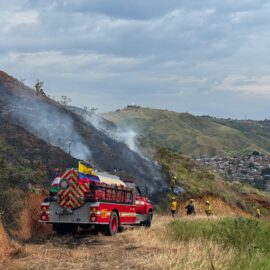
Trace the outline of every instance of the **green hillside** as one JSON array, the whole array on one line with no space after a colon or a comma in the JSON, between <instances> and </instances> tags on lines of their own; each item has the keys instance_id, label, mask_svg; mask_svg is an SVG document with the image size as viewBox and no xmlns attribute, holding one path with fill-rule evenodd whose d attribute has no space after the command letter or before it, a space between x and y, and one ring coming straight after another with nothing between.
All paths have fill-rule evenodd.
<instances>
[{"instance_id":1,"label":"green hillside","mask_svg":"<svg viewBox=\"0 0 270 270\"><path fill-rule=\"evenodd\" d=\"M205 154L212 156L219 155L234 155L248 153L255 150L266 153L270 153L270 123L267 121L245 121L229 120L206 117L194 116L187 113L178 113L166 110L151 109L134 106L128 106L127 108L104 114L103 117L121 127L129 127L137 131L140 136L140 141L142 148L149 152L149 150L160 146L195 157Z\"/></svg>"}]
</instances>

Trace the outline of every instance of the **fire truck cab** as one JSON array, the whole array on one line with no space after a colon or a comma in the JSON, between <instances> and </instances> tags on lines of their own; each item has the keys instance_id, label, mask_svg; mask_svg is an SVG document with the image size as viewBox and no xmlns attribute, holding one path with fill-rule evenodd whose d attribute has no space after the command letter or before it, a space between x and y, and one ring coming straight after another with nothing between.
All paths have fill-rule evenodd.
<instances>
[{"instance_id":1,"label":"fire truck cab","mask_svg":"<svg viewBox=\"0 0 270 270\"><path fill-rule=\"evenodd\" d=\"M149 200L141 194L140 190L136 188L134 183L130 182L125 183L117 177L102 173L98 173L99 179L113 179L108 184L101 181L82 184L78 184L78 172L73 169L67 171L63 174L59 183L59 189L57 193L51 194L44 201L41 206L41 211L40 222L49 224L53 224L53 229L60 234L76 233L79 227L84 228L91 227L93 224L99 230L109 235L113 235L117 233L120 227L124 225L143 225L147 227L151 227L151 222L153 215L153 208Z\"/></svg>"}]
</instances>

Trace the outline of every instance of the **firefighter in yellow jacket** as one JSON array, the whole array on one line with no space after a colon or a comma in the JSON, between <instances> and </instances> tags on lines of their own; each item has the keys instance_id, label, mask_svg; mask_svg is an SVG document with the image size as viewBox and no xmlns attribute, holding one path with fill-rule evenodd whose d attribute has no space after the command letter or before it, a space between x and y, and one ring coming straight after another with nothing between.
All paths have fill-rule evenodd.
<instances>
[{"instance_id":1,"label":"firefighter in yellow jacket","mask_svg":"<svg viewBox=\"0 0 270 270\"><path fill-rule=\"evenodd\" d=\"M256 217L259 218L261 217L261 211L259 207L257 208L256 209Z\"/></svg>"},{"instance_id":2,"label":"firefighter in yellow jacket","mask_svg":"<svg viewBox=\"0 0 270 270\"><path fill-rule=\"evenodd\" d=\"M175 217L175 215L177 207L177 202L175 197L173 197L171 201L171 211L172 217Z\"/></svg>"},{"instance_id":3,"label":"firefighter in yellow jacket","mask_svg":"<svg viewBox=\"0 0 270 270\"><path fill-rule=\"evenodd\" d=\"M212 208L209 201L207 200L205 203L205 212L207 216L211 216L213 213L212 212Z\"/></svg>"}]
</instances>

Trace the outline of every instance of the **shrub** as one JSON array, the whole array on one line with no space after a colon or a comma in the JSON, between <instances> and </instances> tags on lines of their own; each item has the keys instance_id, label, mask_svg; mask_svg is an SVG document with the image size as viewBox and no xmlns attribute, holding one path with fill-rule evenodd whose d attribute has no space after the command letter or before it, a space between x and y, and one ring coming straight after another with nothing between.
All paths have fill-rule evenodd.
<instances>
[{"instance_id":1,"label":"shrub","mask_svg":"<svg viewBox=\"0 0 270 270\"><path fill-rule=\"evenodd\" d=\"M4 213L3 214L2 217L3 225L4 223L6 229L9 231L10 229L17 228L18 223L21 212L24 207L24 194L23 192L18 190L19 189L9 189L5 190L0 191L0 212Z\"/></svg>"}]
</instances>

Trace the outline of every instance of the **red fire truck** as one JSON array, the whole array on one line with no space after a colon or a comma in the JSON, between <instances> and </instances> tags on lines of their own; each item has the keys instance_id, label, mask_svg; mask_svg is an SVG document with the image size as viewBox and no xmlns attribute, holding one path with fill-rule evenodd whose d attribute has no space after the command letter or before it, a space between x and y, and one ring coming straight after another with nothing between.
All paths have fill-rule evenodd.
<instances>
[{"instance_id":1,"label":"red fire truck","mask_svg":"<svg viewBox=\"0 0 270 270\"><path fill-rule=\"evenodd\" d=\"M60 234L77 233L78 227L87 228L93 225L99 230L109 235L113 235L117 233L119 229L123 225L143 225L150 228L153 214L153 208L149 200L141 194L140 190L136 188L134 183L121 181L118 177L103 173L96 173L101 182L83 183L85 184L78 183L78 172L74 169L70 169L63 174L59 182L59 188L57 193L52 193L44 201L41 206L41 211L40 222L49 224L53 224L53 229Z\"/></svg>"}]
</instances>

